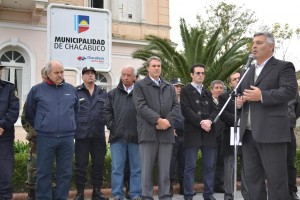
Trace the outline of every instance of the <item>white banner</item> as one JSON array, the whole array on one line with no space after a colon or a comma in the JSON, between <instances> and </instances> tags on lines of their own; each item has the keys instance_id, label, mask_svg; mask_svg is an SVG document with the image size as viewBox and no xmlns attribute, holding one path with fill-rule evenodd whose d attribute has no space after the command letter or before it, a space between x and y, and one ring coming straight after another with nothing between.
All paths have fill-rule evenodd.
<instances>
[{"instance_id":1,"label":"white banner","mask_svg":"<svg viewBox=\"0 0 300 200\"><path fill-rule=\"evenodd\" d=\"M240 129L241 128L237 127L237 131L235 134L234 129L234 127L230 127L230 145L232 146L236 145L237 146L241 146L242 144L242 142L240 140Z\"/></svg>"},{"instance_id":2,"label":"white banner","mask_svg":"<svg viewBox=\"0 0 300 200\"><path fill-rule=\"evenodd\" d=\"M108 72L111 68L111 14L108 10L85 7L74 6L58 4L50 4L48 7L48 51L48 60L56 59L61 61L65 67L71 67L82 68L86 66L94 67L97 71Z\"/></svg>"}]
</instances>

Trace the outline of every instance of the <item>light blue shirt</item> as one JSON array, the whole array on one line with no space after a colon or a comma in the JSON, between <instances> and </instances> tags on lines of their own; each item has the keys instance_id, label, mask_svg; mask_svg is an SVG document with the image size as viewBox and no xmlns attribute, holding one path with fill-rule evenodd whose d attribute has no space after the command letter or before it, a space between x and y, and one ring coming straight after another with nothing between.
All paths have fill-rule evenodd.
<instances>
[{"instance_id":1,"label":"light blue shirt","mask_svg":"<svg viewBox=\"0 0 300 200\"><path fill-rule=\"evenodd\" d=\"M202 93L202 89L203 85L201 83L200 85L193 82L191 84L194 88L195 86L195 88L199 93L200 95Z\"/></svg>"},{"instance_id":2,"label":"light blue shirt","mask_svg":"<svg viewBox=\"0 0 300 200\"><path fill-rule=\"evenodd\" d=\"M160 78L159 78L156 80L149 76L151 79L153 81L159 86L161 82Z\"/></svg>"}]
</instances>

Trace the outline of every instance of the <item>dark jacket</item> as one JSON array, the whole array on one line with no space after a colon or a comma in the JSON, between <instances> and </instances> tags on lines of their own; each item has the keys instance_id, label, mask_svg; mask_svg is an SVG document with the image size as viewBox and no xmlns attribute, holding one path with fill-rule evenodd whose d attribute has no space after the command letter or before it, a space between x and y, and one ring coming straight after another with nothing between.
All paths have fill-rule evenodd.
<instances>
[{"instance_id":1,"label":"dark jacket","mask_svg":"<svg viewBox=\"0 0 300 200\"><path fill-rule=\"evenodd\" d=\"M178 115L179 105L176 96L175 90L173 85L165 81L161 78L161 82L159 86L148 76L143 79L137 82L134 89L133 94L133 98L137 113L138 132L139 136L139 142L148 141L156 141L170 143L175 143L174 132L174 122ZM160 117L169 121L171 125L171 127L165 130L160 130L156 129L156 125L157 121Z\"/></svg>"},{"instance_id":2,"label":"dark jacket","mask_svg":"<svg viewBox=\"0 0 300 200\"><path fill-rule=\"evenodd\" d=\"M217 140L217 141L221 141L223 137L223 133L225 126L225 125L221 119L217 120L214 124L214 130ZM215 105L218 109L219 111L222 108L219 103L218 103L214 101L213 101Z\"/></svg>"},{"instance_id":3,"label":"dark jacket","mask_svg":"<svg viewBox=\"0 0 300 200\"><path fill-rule=\"evenodd\" d=\"M214 132L214 128L212 124L211 132L207 132L202 129L200 125L200 122L205 119L209 119L213 122L218 112L218 109L213 101L211 93L207 89L202 89L201 96L199 93L190 83L182 88L180 97L182 97L180 101L181 105L182 113L185 119L184 128L184 143L187 148L193 146L197 147L202 146L207 146L216 147L216 136Z\"/></svg>"},{"instance_id":4,"label":"dark jacket","mask_svg":"<svg viewBox=\"0 0 300 200\"><path fill-rule=\"evenodd\" d=\"M105 90L95 85L93 94L91 95L83 83L82 85L78 86L77 89L78 99L79 97L80 110L77 116L76 122L76 126L75 139L92 138L100 138L105 139L105 124L103 118L103 108L104 104L107 94Z\"/></svg>"},{"instance_id":5,"label":"dark jacket","mask_svg":"<svg viewBox=\"0 0 300 200\"><path fill-rule=\"evenodd\" d=\"M26 119L29 123L36 131L37 135L53 137L73 136L75 134L76 126L76 122L75 118L79 108L78 96L75 87L69 84L64 82L57 86L44 82L32 87L27 97L27 101L26 105L25 116Z\"/></svg>"},{"instance_id":6,"label":"dark jacket","mask_svg":"<svg viewBox=\"0 0 300 200\"><path fill-rule=\"evenodd\" d=\"M117 87L109 92L105 103L103 113L104 111L104 119L106 123L107 128L110 130L109 141L111 143L118 141L122 141L130 143L138 143L137 121L136 118L136 109L135 109L132 97L132 90L129 94L124 90L122 82L120 82Z\"/></svg>"},{"instance_id":7,"label":"dark jacket","mask_svg":"<svg viewBox=\"0 0 300 200\"><path fill-rule=\"evenodd\" d=\"M255 65L250 66L248 73L245 76L238 89L238 93L242 93L245 89L249 89L251 85L257 87L261 90L262 101L250 102L246 102L243 104L240 123L240 130L242 136L245 133L247 122L248 121L249 107L251 108L250 117L252 134L254 141L262 143L278 143L289 142L291 141L290 126L288 115L288 102L294 98L298 87L295 74L295 68L292 63L276 59L272 56L267 62L260 73L255 82L254 83Z\"/></svg>"},{"instance_id":8,"label":"dark jacket","mask_svg":"<svg viewBox=\"0 0 300 200\"><path fill-rule=\"evenodd\" d=\"M181 111L180 104L179 107L180 108L178 113L178 117L175 120L174 125L175 133L179 136L183 136L184 128L184 118Z\"/></svg>"},{"instance_id":9,"label":"dark jacket","mask_svg":"<svg viewBox=\"0 0 300 200\"><path fill-rule=\"evenodd\" d=\"M290 121L290 127L295 128L296 126L296 120L299 118L300 114L300 101L299 94L297 93L295 98L289 101L288 104L288 114Z\"/></svg>"},{"instance_id":10,"label":"dark jacket","mask_svg":"<svg viewBox=\"0 0 300 200\"><path fill-rule=\"evenodd\" d=\"M231 98L229 101L226 107L223 111L221 115L219 120L223 120L221 121L224 122L223 141L222 151L224 154L228 154L230 155L234 153L234 147L230 145L230 131L231 127L235 127L234 126L235 115L234 117L235 110L235 103L234 98ZM220 95L218 99L219 99L219 105L220 109L224 106L227 101L229 97L231 97L231 91ZM237 119L239 119L238 112L237 113Z\"/></svg>"},{"instance_id":11,"label":"dark jacket","mask_svg":"<svg viewBox=\"0 0 300 200\"><path fill-rule=\"evenodd\" d=\"M2 136L0 136L0 141L9 140L13 140L14 138L14 132L15 132L14 128L14 124L17 120L19 115L19 101L15 88L13 84L5 81L0 80L0 127L4 129Z\"/></svg>"}]
</instances>

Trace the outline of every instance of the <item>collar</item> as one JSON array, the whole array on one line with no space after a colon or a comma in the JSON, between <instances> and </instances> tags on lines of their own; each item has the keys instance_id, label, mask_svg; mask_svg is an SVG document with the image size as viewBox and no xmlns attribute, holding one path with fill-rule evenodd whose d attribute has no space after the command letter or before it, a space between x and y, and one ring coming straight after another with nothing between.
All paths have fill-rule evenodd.
<instances>
[{"instance_id":1,"label":"collar","mask_svg":"<svg viewBox=\"0 0 300 200\"><path fill-rule=\"evenodd\" d=\"M200 88L201 90L203 86L203 84L198 84L194 82L191 82L191 85L197 89L198 89L199 86Z\"/></svg>"},{"instance_id":2,"label":"collar","mask_svg":"<svg viewBox=\"0 0 300 200\"><path fill-rule=\"evenodd\" d=\"M56 86L56 84L48 78L44 81L49 85ZM65 81L64 80L58 85L57 86L63 85L63 84Z\"/></svg>"},{"instance_id":3,"label":"collar","mask_svg":"<svg viewBox=\"0 0 300 200\"><path fill-rule=\"evenodd\" d=\"M149 76L152 81L156 83L157 82L161 82L160 76L157 80L155 79L150 76Z\"/></svg>"},{"instance_id":4,"label":"collar","mask_svg":"<svg viewBox=\"0 0 300 200\"><path fill-rule=\"evenodd\" d=\"M134 85L133 83L130 87L129 86L127 90L126 87L124 84L122 84L124 89L128 94L133 90L134 86Z\"/></svg>"},{"instance_id":5,"label":"collar","mask_svg":"<svg viewBox=\"0 0 300 200\"><path fill-rule=\"evenodd\" d=\"M258 64L256 62L255 67L257 68L261 68L262 69L265 65L273 56L270 57L263 62L264 63Z\"/></svg>"}]
</instances>

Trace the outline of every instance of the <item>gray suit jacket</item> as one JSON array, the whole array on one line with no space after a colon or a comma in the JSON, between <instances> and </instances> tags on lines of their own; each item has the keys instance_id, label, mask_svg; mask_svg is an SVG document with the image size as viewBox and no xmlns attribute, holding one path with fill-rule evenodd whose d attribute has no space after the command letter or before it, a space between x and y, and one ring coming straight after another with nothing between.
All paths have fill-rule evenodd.
<instances>
[{"instance_id":1,"label":"gray suit jacket","mask_svg":"<svg viewBox=\"0 0 300 200\"><path fill-rule=\"evenodd\" d=\"M287 107L289 100L293 99L298 88L296 79L294 66L291 62L287 62L271 57L262 70L255 83L254 80L255 66L252 65L238 89L239 94L241 92L253 85L259 88L262 92L262 102L246 102L242 109L240 128L241 134L244 134L246 127L248 114L250 105L250 111L251 128L253 137L257 142L266 143L290 142L289 121Z\"/></svg>"},{"instance_id":2,"label":"gray suit jacket","mask_svg":"<svg viewBox=\"0 0 300 200\"><path fill-rule=\"evenodd\" d=\"M156 85L149 76L135 83L133 94L133 99L137 112L137 120L138 136L139 142L148 141L158 141L162 142L175 143L174 134L174 123L175 119L178 115L179 111L179 105L177 100L175 91L174 87L170 83L166 82L161 78L161 82L160 86ZM169 120L171 127L164 131L158 130L156 128L156 121L161 117Z\"/></svg>"}]
</instances>

